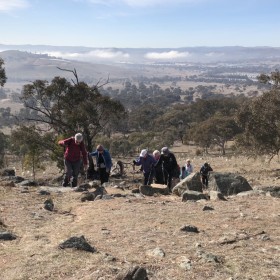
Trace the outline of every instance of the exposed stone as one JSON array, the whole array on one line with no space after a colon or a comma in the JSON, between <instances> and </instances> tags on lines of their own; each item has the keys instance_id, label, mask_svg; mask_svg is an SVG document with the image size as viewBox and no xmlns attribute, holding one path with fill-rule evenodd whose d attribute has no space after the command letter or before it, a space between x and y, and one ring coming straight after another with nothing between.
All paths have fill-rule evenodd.
<instances>
[{"instance_id":1,"label":"exposed stone","mask_svg":"<svg viewBox=\"0 0 280 280\"><path fill-rule=\"evenodd\" d=\"M144 195L148 196L152 196L156 194L160 194L165 195L169 194L169 189L165 186L161 188L162 187L154 187L146 185L141 185L139 188L139 192Z\"/></svg>"},{"instance_id":2,"label":"exposed stone","mask_svg":"<svg viewBox=\"0 0 280 280\"><path fill-rule=\"evenodd\" d=\"M13 169L7 168L5 169L1 169L0 172L0 176L15 176L15 170Z\"/></svg>"},{"instance_id":3,"label":"exposed stone","mask_svg":"<svg viewBox=\"0 0 280 280\"><path fill-rule=\"evenodd\" d=\"M225 201L227 200L223 195L223 194L217 191L211 191L209 192L210 198L210 200L221 200Z\"/></svg>"},{"instance_id":4,"label":"exposed stone","mask_svg":"<svg viewBox=\"0 0 280 280\"><path fill-rule=\"evenodd\" d=\"M197 253L197 255L203 259L207 262L221 263L221 257L215 255L211 253L203 252L205 251L198 250Z\"/></svg>"},{"instance_id":5,"label":"exposed stone","mask_svg":"<svg viewBox=\"0 0 280 280\"><path fill-rule=\"evenodd\" d=\"M199 233L199 231L197 227L195 226L190 225L186 225L182 227L181 226L180 230L186 232L190 232Z\"/></svg>"},{"instance_id":6,"label":"exposed stone","mask_svg":"<svg viewBox=\"0 0 280 280\"><path fill-rule=\"evenodd\" d=\"M38 194L43 195L50 195L50 192L46 190L40 190L38 193Z\"/></svg>"},{"instance_id":7,"label":"exposed stone","mask_svg":"<svg viewBox=\"0 0 280 280\"><path fill-rule=\"evenodd\" d=\"M32 180L25 180L21 182L20 181L19 186L37 186L38 185L37 182L36 182Z\"/></svg>"},{"instance_id":8,"label":"exposed stone","mask_svg":"<svg viewBox=\"0 0 280 280\"><path fill-rule=\"evenodd\" d=\"M185 270L190 270L192 266L191 264L191 260L185 256L180 256L182 257L178 257L176 260L176 261L179 265L179 267Z\"/></svg>"},{"instance_id":9,"label":"exposed stone","mask_svg":"<svg viewBox=\"0 0 280 280\"><path fill-rule=\"evenodd\" d=\"M118 274L116 278L116 280L148 280L147 272L145 268L137 266L136 267L130 268L127 272Z\"/></svg>"},{"instance_id":10,"label":"exposed stone","mask_svg":"<svg viewBox=\"0 0 280 280\"><path fill-rule=\"evenodd\" d=\"M210 172L209 182L208 189L211 190L217 191L221 193L226 196L235 194L246 191L252 190L252 188L249 184L247 180L243 177L237 174L231 173L226 173Z\"/></svg>"},{"instance_id":11,"label":"exposed stone","mask_svg":"<svg viewBox=\"0 0 280 280\"><path fill-rule=\"evenodd\" d=\"M154 257L158 257L162 258L165 257L165 251L164 253L163 249L159 248L154 248L156 249L148 250L146 253L146 255Z\"/></svg>"},{"instance_id":12,"label":"exposed stone","mask_svg":"<svg viewBox=\"0 0 280 280\"><path fill-rule=\"evenodd\" d=\"M13 234L9 232L0 232L0 240L6 240L4 241L13 240L17 238L16 235Z\"/></svg>"},{"instance_id":13,"label":"exposed stone","mask_svg":"<svg viewBox=\"0 0 280 280\"><path fill-rule=\"evenodd\" d=\"M49 211L53 211L54 209L54 204L52 199L50 198L51 199L47 199L44 203L44 209L48 210Z\"/></svg>"},{"instance_id":14,"label":"exposed stone","mask_svg":"<svg viewBox=\"0 0 280 280\"><path fill-rule=\"evenodd\" d=\"M215 209L211 207L206 205L207 206L204 206L202 210L205 211L210 211Z\"/></svg>"},{"instance_id":15,"label":"exposed stone","mask_svg":"<svg viewBox=\"0 0 280 280\"><path fill-rule=\"evenodd\" d=\"M94 201L96 197L94 193L90 192L88 192L83 194L82 195L81 200L82 202L89 201Z\"/></svg>"},{"instance_id":16,"label":"exposed stone","mask_svg":"<svg viewBox=\"0 0 280 280\"><path fill-rule=\"evenodd\" d=\"M86 191L91 188L93 187L88 183L83 183L85 184L81 184L73 189L75 190L73 191L78 192L82 192Z\"/></svg>"},{"instance_id":17,"label":"exposed stone","mask_svg":"<svg viewBox=\"0 0 280 280\"><path fill-rule=\"evenodd\" d=\"M278 186L273 186L269 187L263 188L264 191L269 192L272 197L276 197L280 198L280 187Z\"/></svg>"},{"instance_id":18,"label":"exposed stone","mask_svg":"<svg viewBox=\"0 0 280 280\"><path fill-rule=\"evenodd\" d=\"M178 195L178 196L182 196L185 191L190 190L200 192L202 192L202 185L200 175L197 171L196 173L192 173L184 179L177 184L172 190L172 193Z\"/></svg>"},{"instance_id":19,"label":"exposed stone","mask_svg":"<svg viewBox=\"0 0 280 280\"><path fill-rule=\"evenodd\" d=\"M200 192L188 190L186 190L182 195L182 201L192 200L195 201L203 199L206 199L207 201L208 197L206 195Z\"/></svg>"},{"instance_id":20,"label":"exposed stone","mask_svg":"<svg viewBox=\"0 0 280 280\"><path fill-rule=\"evenodd\" d=\"M94 252L96 251L86 240L84 236L79 236L81 237L71 237L67 240L60 244L59 247L61 249L69 248L73 248L78 250L82 250L90 252Z\"/></svg>"}]
</instances>

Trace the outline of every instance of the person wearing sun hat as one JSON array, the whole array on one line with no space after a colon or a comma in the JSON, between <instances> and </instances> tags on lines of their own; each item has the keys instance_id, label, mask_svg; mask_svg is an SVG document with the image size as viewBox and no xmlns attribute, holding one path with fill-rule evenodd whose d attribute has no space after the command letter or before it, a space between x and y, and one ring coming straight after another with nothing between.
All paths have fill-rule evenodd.
<instances>
[{"instance_id":1,"label":"person wearing sun hat","mask_svg":"<svg viewBox=\"0 0 280 280\"><path fill-rule=\"evenodd\" d=\"M104 183L109 181L110 172L112 167L112 161L111 156L108 150L103 147L103 145L99 144L94 152L90 153L91 156L96 158L96 164L99 175L99 178L102 186L103 182Z\"/></svg>"},{"instance_id":2,"label":"person wearing sun hat","mask_svg":"<svg viewBox=\"0 0 280 280\"><path fill-rule=\"evenodd\" d=\"M65 149L64 154L64 158L65 174L62 186L66 187L71 185L71 187L75 187L77 186L78 176L82 162L81 157L82 157L85 171L87 169L88 163L87 150L86 152L85 145L83 139L83 135L80 133L76 133L75 136L62 140L61 139L58 143L59 145L64 147Z\"/></svg>"},{"instance_id":3,"label":"person wearing sun hat","mask_svg":"<svg viewBox=\"0 0 280 280\"><path fill-rule=\"evenodd\" d=\"M137 166L141 166L141 169L143 173L144 177L143 184L146 185L151 185L151 184L153 180L154 172L153 167L156 163L156 161L154 157L150 154L149 154L147 149L142 149L139 156L136 160L133 160L133 164Z\"/></svg>"}]
</instances>

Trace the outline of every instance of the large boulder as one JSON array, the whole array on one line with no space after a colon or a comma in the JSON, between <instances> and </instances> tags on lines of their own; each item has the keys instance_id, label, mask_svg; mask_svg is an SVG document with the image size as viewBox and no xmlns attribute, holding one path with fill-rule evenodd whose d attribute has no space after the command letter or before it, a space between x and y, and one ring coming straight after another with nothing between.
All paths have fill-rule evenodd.
<instances>
[{"instance_id":1,"label":"large boulder","mask_svg":"<svg viewBox=\"0 0 280 280\"><path fill-rule=\"evenodd\" d=\"M197 171L196 173L192 173L181 181L173 188L172 193L178 195L178 196L182 196L185 191L190 190L200 192L202 192L202 185L200 175Z\"/></svg>"},{"instance_id":2,"label":"large boulder","mask_svg":"<svg viewBox=\"0 0 280 280\"><path fill-rule=\"evenodd\" d=\"M210 172L208 188L210 190L218 191L219 192L226 196L235 194L246 191L252 190L252 188L249 184L247 180L243 177L237 174L232 173L228 173Z\"/></svg>"}]
</instances>

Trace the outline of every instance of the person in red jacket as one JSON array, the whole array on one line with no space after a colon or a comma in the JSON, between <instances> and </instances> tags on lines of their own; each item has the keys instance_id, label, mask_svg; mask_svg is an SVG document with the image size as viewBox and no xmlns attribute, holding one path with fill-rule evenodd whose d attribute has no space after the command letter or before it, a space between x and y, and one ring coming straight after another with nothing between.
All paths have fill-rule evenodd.
<instances>
[{"instance_id":1,"label":"person in red jacket","mask_svg":"<svg viewBox=\"0 0 280 280\"><path fill-rule=\"evenodd\" d=\"M83 139L83 135L81 133L77 133L74 137L72 137L62 140L59 141L58 144L65 147L64 157L65 173L64 180L62 186L66 187L71 185L71 187L75 187L77 186L77 182L78 176L82 162L81 157L82 156L85 171L87 169L88 163L88 157L87 153ZM71 180L72 178L72 182L71 184Z\"/></svg>"}]
</instances>

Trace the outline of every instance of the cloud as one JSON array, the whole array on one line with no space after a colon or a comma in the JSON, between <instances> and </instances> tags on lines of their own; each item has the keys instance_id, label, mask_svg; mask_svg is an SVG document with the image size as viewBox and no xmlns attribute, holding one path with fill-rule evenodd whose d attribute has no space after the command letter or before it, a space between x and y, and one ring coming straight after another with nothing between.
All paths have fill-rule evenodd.
<instances>
[{"instance_id":1,"label":"cloud","mask_svg":"<svg viewBox=\"0 0 280 280\"><path fill-rule=\"evenodd\" d=\"M168 60L180 58L185 58L190 56L190 53L186 52L170 51L168 52L151 52L146 54L145 57L149 59L154 59L163 60L170 59Z\"/></svg>"},{"instance_id":2,"label":"cloud","mask_svg":"<svg viewBox=\"0 0 280 280\"><path fill-rule=\"evenodd\" d=\"M64 58L65 59L75 59L79 60L98 59L127 59L131 56L130 55L121 51L116 51L108 49L98 49L100 50L96 50L88 52L83 53L57 52L50 52L48 51L44 52L51 56Z\"/></svg>"},{"instance_id":3,"label":"cloud","mask_svg":"<svg viewBox=\"0 0 280 280\"><path fill-rule=\"evenodd\" d=\"M226 54L222 53L214 52L209 52L211 53L206 53L205 56L212 57L220 56L224 56Z\"/></svg>"},{"instance_id":4,"label":"cloud","mask_svg":"<svg viewBox=\"0 0 280 280\"><path fill-rule=\"evenodd\" d=\"M24 0L0 0L0 12L8 12L16 9L20 9L28 7L29 5L28 1Z\"/></svg>"}]
</instances>

